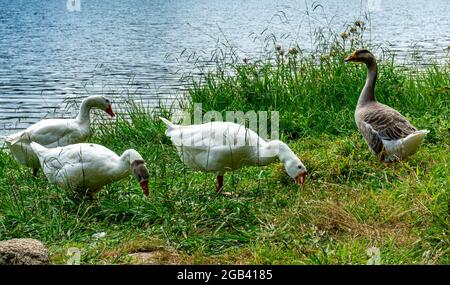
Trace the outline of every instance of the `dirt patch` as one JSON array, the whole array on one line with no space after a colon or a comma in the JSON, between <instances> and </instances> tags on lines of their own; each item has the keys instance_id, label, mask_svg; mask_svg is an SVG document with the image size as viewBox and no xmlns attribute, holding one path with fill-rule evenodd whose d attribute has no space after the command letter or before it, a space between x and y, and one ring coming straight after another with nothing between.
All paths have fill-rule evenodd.
<instances>
[{"instance_id":1,"label":"dirt patch","mask_svg":"<svg viewBox=\"0 0 450 285\"><path fill-rule=\"evenodd\" d=\"M180 264L180 256L176 253L161 249L153 251L147 252L139 252L128 254L127 256L130 260L131 265L132 264L158 265L162 264L167 265L176 265Z\"/></svg>"},{"instance_id":2,"label":"dirt patch","mask_svg":"<svg viewBox=\"0 0 450 285\"><path fill-rule=\"evenodd\" d=\"M363 236L373 240L380 241L386 240L389 237L394 238L394 242L398 244L402 244L411 242L412 237L409 236L408 231L409 230L407 225L401 222L377 224L379 223L365 223L360 221L343 207L337 203L330 201L323 201L318 208L318 213L313 219L313 221L319 229L320 229L338 234L349 234L354 237L359 237Z\"/></svg>"},{"instance_id":3,"label":"dirt patch","mask_svg":"<svg viewBox=\"0 0 450 285\"><path fill-rule=\"evenodd\" d=\"M164 245L162 241L157 239L147 239L140 237L133 237L133 238L126 240L118 247L104 252L103 257L106 263L132 264L153 265L176 265L182 263L182 258L180 254L175 251L175 250Z\"/></svg>"}]
</instances>

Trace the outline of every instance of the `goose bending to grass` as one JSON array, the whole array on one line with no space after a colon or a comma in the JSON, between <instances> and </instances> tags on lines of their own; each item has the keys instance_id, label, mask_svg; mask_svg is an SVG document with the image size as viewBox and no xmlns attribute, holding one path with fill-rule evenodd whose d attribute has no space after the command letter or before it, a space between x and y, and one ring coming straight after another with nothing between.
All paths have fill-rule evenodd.
<instances>
[{"instance_id":1,"label":"goose bending to grass","mask_svg":"<svg viewBox=\"0 0 450 285\"><path fill-rule=\"evenodd\" d=\"M87 194L91 199L94 193L101 189L105 185L120 180L131 174L133 174L139 183L145 195L148 196L148 180L149 174L145 162L140 154L136 151L132 149L126 150L120 157L115 153L102 145L83 143L70 145L63 147L47 148L35 142L29 144L37 156L44 173L50 183L56 184L62 188L76 190Z\"/></svg>"},{"instance_id":2,"label":"goose bending to grass","mask_svg":"<svg viewBox=\"0 0 450 285\"><path fill-rule=\"evenodd\" d=\"M217 176L217 186L216 191L219 192L223 189L223 175L228 171L232 171L245 166L262 166L270 164L278 158L284 165L286 171L290 177L294 179L297 184L304 184L307 173L306 168L300 160L286 144L278 140L267 142L259 136L253 131L239 124L228 122L214 122L197 125L181 126L183 125L176 125L164 118L159 118L166 124L167 128L166 134L171 140L176 147L181 159L186 165L194 170L198 170L206 172L214 172Z\"/></svg>"},{"instance_id":3,"label":"goose bending to grass","mask_svg":"<svg viewBox=\"0 0 450 285\"><path fill-rule=\"evenodd\" d=\"M368 69L367 77L365 85L360 95L355 112L355 120L358 128L372 151L381 161L390 162L402 160L415 153L423 141L429 130L418 130L404 117L399 112L388 106L377 102L375 95L375 85L377 77L377 63L374 55L365 49L361 49L354 52L344 60L365 63Z\"/></svg>"},{"instance_id":4,"label":"goose bending to grass","mask_svg":"<svg viewBox=\"0 0 450 285\"><path fill-rule=\"evenodd\" d=\"M11 135L4 138L6 144L9 149L18 162L32 168L34 177L40 166L39 161L30 146L30 142L36 142L46 147L55 147L84 142L91 133L90 124L90 109L95 108L103 110L111 116L115 116L111 106L111 102L106 98L102 96L90 96L82 101L78 116L74 119L48 119L37 122L23 131Z\"/></svg>"}]
</instances>

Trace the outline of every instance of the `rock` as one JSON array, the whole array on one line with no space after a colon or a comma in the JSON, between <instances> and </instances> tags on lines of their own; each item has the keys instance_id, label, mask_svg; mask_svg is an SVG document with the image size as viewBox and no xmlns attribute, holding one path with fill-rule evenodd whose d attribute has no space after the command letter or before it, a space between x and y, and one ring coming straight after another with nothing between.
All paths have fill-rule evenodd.
<instances>
[{"instance_id":1,"label":"rock","mask_svg":"<svg viewBox=\"0 0 450 285\"><path fill-rule=\"evenodd\" d=\"M25 239L13 239L4 241L0 241L0 265L44 265L49 263L49 257L47 248L40 241L33 239L23 238Z\"/></svg>"}]
</instances>

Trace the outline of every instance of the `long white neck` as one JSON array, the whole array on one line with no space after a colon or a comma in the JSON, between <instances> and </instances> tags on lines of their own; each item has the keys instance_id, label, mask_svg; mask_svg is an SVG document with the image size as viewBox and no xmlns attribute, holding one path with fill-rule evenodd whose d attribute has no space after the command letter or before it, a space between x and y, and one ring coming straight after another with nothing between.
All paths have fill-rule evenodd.
<instances>
[{"instance_id":1,"label":"long white neck","mask_svg":"<svg viewBox=\"0 0 450 285\"><path fill-rule=\"evenodd\" d=\"M121 178L128 176L131 172L131 165L134 161L139 160L143 160L142 156L136 151L132 149L129 149L125 151L124 152L120 157L118 165L116 165L115 169L116 175L120 177Z\"/></svg>"},{"instance_id":2,"label":"long white neck","mask_svg":"<svg viewBox=\"0 0 450 285\"><path fill-rule=\"evenodd\" d=\"M260 161L259 165L266 165L272 163L277 157L283 164L288 160L296 157L290 148L284 143L278 140L274 140L269 142L265 145L259 148L259 157Z\"/></svg>"},{"instance_id":3,"label":"long white neck","mask_svg":"<svg viewBox=\"0 0 450 285\"><path fill-rule=\"evenodd\" d=\"M375 87L377 76L377 64L375 59L373 59L373 61L366 63L368 70L367 75L366 82L358 100L358 105L364 105L371 102L375 102L376 101L375 94Z\"/></svg>"},{"instance_id":4,"label":"long white neck","mask_svg":"<svg viewBox=\"0 0 450 285\"><path fill-rule=\"evenodd\" d=\"M114 178L118 180L128 176L131 172L131 159L133 159L132 150L126 150L120 157L120 158L117 162L112 169L112 173L110 174L115 177Z\"/></svg>"},{"instance_id":5,"label":"long white neck","mask_svg":"<svg viewBox=\"0 0 450 285\"><path fill-rule=\"evenodd\" d=\"M76 118L80 123L85 123L90 124L90 111L92 107L90 98L87 98L82 101L79 112Z\"/></svg>"}]
</instances>

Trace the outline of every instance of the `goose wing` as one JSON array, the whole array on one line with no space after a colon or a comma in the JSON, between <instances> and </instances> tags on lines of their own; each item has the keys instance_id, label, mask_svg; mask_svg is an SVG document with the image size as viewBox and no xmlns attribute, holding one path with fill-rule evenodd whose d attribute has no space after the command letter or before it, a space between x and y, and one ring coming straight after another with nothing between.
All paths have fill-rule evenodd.
<instances>
[{"instance_id":1,"label":"goose wing","mask_svg":"<svg viewBox=\"0 0 450 285\"><path fill-rule=\"evenodd\" d=\"M378 104L371 112L367 112L363 117L363 121L371 127L378 135L382 140L396 140L404 138L410 134L416 132L417 130L408 120L395 110L389 107L384 105Z\"/></svg>"},{"instance_id":2,"label":"goose wing","mask_svg":"<svg viewBox=\"0 0 450 285\"><path fill-rule=\"evenodd\" d=\"M358 126L370 147L377 155L383 151L383 141L395 141L404 138L410 134L416 132L417 130L408 120L395 110L387 106L378 103L376 106L372 106L361 113L360 119L358 123Z\"/></svg>"},{"instance_id":3,"label":"goose wing","mask_svg":"<svg viewBox=\"0 0 450 285\"><path fill-rule=\"evenodd\" d=\"M188 147L201 147L212 148L220 146L220 147L224 146L233 147L245 145L257 145L260 141L259 136L253 131L239 124L223 122L215 122L211 123L206 123L201 125L183 126L178 126L175 128L169 129L166 133L171 139L174 145Z\"/></svg>"},{"instance_id":4,"label":"goose wing","mask_svg":"<svg viewBox=\"0 0 450 285\"><path fill-rule=\"evenodd\" d=\"M14 144L20 141L26 142L35 141L46 147L57 147L79 142L83 135L78 125L71 120L65 119L49 119L47 120L41 121L31 126L26 130L9 137L9 143Z\"/></svg>"}]
</instances>

